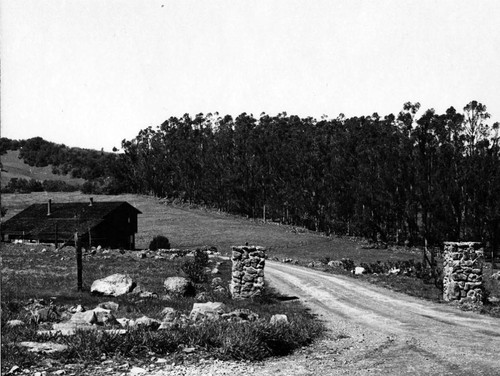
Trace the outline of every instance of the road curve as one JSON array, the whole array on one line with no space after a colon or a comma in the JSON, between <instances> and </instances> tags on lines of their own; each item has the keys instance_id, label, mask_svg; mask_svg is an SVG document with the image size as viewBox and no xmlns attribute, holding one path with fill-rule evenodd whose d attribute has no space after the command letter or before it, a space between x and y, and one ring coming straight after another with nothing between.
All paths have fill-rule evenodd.
<instances>
[{"instance_id":1,"label":"road curve","mask_svg":"<svg viewBox=\"0 0 500 376\"><path fill-rule=\"evenodd\" d=\"M297 297L315 313L321 317L332 332L339 331L345 332L358 344L355 348L355 354L346 355L345 361L359 375L364 368L368 374L373 370L389 374L428 375L500 375L500 320L486 316L468 312L463 312L453 307L422 300L373 285L362 280L339 275L334 275L293 265L267 261L266 266L266 278L269 284L284 294Z\"/></svg>"}]
</instances>

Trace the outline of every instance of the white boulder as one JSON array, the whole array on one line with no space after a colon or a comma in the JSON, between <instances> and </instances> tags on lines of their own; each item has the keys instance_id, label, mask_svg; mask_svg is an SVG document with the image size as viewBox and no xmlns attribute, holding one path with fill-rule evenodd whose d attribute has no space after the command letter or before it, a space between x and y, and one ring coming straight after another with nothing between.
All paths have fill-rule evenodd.
<instances>
[{"instance_id":1,"label":"white boulder","mask_svg":"<svg viewBox=\"0 0 500 376\"><path fill-rule=\"evenodd\" d=\"M132 280L129 276L121 274L114 274L105 278L97 280L92 283L91 290L92 293L97 293L110 296L118 296L126 294L133 290L136 284Z\"/></svg>"},{"instance_id":2,"label":"white boulder","mask_svg":"<svg viewBox=\"0 0 500 376\"><path fill-rule=\"evenodd\" d=\"M356 266L353 272L355 275L359 275L366 274L366 269L363 267L358 266L357 268Z\"/></svg>"},{"instance_id":3,"label":"white boulder","mask_svg":"<svg viewBox=\"0 0 500 376\"><path fill-rule=\"evenodd\" d=\"M168 277L164 282L164 286L166 290L167 294L181 296L193 295L194 287L189 279L182 277L177 276L175 277Z\"/></svg>"},{"instance_id":4,"label":"white boulder","mask_svg":"<svg viewBox=\"0 0 500 376\"><path fill-rule=\"evenodd\" d=\"M284 314L276 314L271 317L270 322L271 325L288 324L289 324L288 317Z\"/></svg>"}]
</instances>

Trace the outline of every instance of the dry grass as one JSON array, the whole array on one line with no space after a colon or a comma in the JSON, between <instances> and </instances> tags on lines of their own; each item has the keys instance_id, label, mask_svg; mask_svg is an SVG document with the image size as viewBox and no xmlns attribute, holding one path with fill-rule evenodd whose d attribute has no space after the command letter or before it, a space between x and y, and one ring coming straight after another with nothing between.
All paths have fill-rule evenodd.
<instances>
[{"instance_id":1,"label":"dry grass","mask_svg":"<svg viewBox=\"0 0 500 376\"><path fill-rule=\"evenodd\" d=\"M136 244L138 248L146 249L155 235L164 235L169 239L172 248L193 248L209 245L215 246L224 254L228 253L231 245L241 245L246 243L264 246L268 249L269 258L290 258L307 261L318 260L328 257L333 260L349 257L358 263L365 262L370 263L378 260L389 261L419 259L421 255L412 251L393 251L385 249L363 249L357 239L327 237L320 234L298 228L244 218L201 208L191 208L169 205L165 201L148 196L127 194L115 196L97 195L87 195L77 192L71 193L56 193L6 194L2 195L2 204L8 208L6 220L33 203L44 203L50 198L55 202L88 201L91 196L97 201L126 201L137 208L143 213L138 219L139 232L136 237Z\"/></svg>"},{"instance_id":2,"label":"dry grass","mask_svg":"<svg viewBox=\"0 0 500 376\"><path fill-rule=\"evenodd\" d=\"M62 175L52 174L52 166L40 167L29 166L21 159L19 159L19 150L14 151L9 151L0 157L2 164L1 185L4 186L9 182L11 178L19 178L41 180L39 181L48 180L64 181L69 184L78 185L84 184L85 180L80 178L73 178L68 175Z\"/></svg>"}]
</instances>

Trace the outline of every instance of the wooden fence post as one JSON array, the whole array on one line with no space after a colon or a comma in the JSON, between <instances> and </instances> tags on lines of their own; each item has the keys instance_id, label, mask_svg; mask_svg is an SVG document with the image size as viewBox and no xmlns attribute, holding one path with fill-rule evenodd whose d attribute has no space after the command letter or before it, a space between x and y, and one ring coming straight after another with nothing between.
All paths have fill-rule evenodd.
<instances>
[{"instance_id":1,"label":"wooden fence post","mask_svg":"<svg viewBox=\"0 0 500 376\"><path fill-rule=\"evenodd\" d=\"M55 226L55 247L57 250L58 246L58 224L56 221Z\"/></svg>"},{"instance_id":2,"label":"wooden fence post","mask_svg":"<svg viewBox=\"0 0 500 376\"><path fill-rule=\"evenodd\" d=\"M78 234L78 232L75 232L75 246L76 250L77 268L77 289L78 291L82 291L83 289L82 274L82 251L81 240Z\"/></svg>"}]
</instances>

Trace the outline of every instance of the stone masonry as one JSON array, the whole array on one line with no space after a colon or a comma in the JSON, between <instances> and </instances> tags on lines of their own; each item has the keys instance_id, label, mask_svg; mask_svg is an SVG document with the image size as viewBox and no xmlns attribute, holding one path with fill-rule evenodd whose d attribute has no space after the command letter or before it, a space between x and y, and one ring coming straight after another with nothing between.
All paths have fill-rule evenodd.
<instances>
[{"instance_id":1,"label":"stone masonry","mask_svg":"<svg viewBox=\"0 0 500 376\"><path fill-rule=\"evenodd\" d=\"M443 295L444 301L458 301L462 303L470 303L474 305L481 305L483 300L483 284L482 280L483 264L483 250L481 243L471 242L445 242L444 245Z\"/></svg>"},{"instance_id":2,"label":"stone masonry","mask_svg":"<svg viewBox=\"0 0 500 376\"><path fill-rule=\"evenodd\" d=\"M232 246L232 279L230 287L231 294L233 298L249 298L261 295L264 288L264 270L266 254L265 253L265 248L257 246Z\"/></svg>"}]
</instances>

